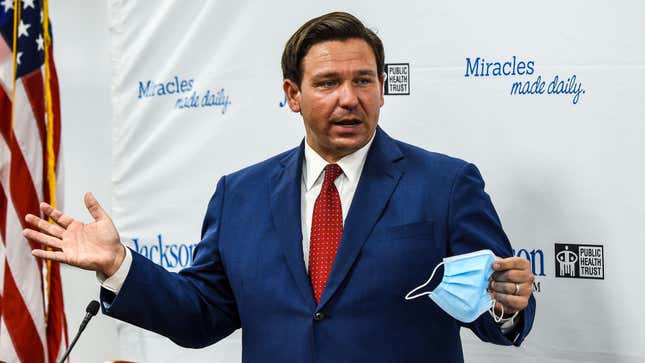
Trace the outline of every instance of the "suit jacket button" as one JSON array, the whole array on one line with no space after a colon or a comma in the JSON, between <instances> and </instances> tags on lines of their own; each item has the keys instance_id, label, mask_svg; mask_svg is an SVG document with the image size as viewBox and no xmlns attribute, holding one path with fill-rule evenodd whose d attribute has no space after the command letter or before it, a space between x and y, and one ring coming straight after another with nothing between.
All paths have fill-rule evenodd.
<instances>
[{"instance_id":1,"label":"suit jacket button","mask_svg":"<svg viewBox=\"0 0 645 363\"><path fill-rule=\"evenodd\" d=\"M317 312L313 315L313 319L316 321L320 321L324 319L325 318L325 314L321 312Z\"/></svg>"}]
</instances>

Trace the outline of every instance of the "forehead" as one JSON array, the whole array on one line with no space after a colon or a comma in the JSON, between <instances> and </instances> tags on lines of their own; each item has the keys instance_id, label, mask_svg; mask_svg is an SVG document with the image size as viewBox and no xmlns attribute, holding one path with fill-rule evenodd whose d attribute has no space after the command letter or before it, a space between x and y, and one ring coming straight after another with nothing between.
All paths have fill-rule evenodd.
<instances>
[{"instance_id":1,"label":"forehead","mask_svg":"<svg viewBox=\"0 0 645 363\"><path fill-rule=\"evenodd\" d=\"M367 42L362 39L352 39L343 40L333 40L321 42L316 44L311 47L303 59L303 76L312 76L319 73L350 71L372 70L376 73L377 68L374 52Z\"/></svg>"}]
</instances>

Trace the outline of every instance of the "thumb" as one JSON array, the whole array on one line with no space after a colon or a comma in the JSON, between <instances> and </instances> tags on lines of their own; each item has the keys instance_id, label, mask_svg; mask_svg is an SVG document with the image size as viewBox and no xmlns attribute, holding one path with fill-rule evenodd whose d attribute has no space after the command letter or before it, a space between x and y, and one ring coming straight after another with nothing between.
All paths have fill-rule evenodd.
<instances>
[{"instance_id":1,"label":"thumb","mask_svg":"<svg viewBox=\"0 0 645 363\"><path fill-rule=\"evenodd\" d=\"M84 201L87 209L95 220L100 220L105 219L108 217L106 213L100 205L99 203L91 192L87 192L84 197Z\"/></svg>"}]
</instances>

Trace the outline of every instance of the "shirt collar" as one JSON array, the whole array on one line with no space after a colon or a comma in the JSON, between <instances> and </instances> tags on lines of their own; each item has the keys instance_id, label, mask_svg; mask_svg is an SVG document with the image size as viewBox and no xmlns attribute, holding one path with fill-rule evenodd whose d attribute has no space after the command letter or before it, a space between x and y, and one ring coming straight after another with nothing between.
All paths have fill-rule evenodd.
<instances>
[{"instance_id":1,"label":"shirt collar","mask_svg":"<svg viewBox=\"0 0 645 363\"><path fill-rule=\"evenodd\" d=\"M365 162L367 154L374 139L376 132L374 132L368 143L361 148L350 154L345 156L336 162L343 171L343 173L348 179L350 183L357 183L357 182ZM303 178L305 185L307 191L311 189L315 183L320 177L324 169L328 164L305 140L304 151L304 159Z\"/></svg>"}]
</instances>

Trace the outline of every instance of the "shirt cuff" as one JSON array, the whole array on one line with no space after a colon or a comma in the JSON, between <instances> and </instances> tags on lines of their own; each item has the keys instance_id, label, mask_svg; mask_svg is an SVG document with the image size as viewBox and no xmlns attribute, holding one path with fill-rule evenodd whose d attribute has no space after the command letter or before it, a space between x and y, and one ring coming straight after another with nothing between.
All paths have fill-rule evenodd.
<instances>
[{"instance_id":1,"label":"shirt cuff","mask_svg":"<svg viewBox=\"0 0 645 363\"><path fill-rule=\"evenodd\" d=\"M114 293L115 295L118 294L120 290L124 283L130 269L132 262L132 255L130 249L124 246L126 254L124 260L119 268L112 276L108 277L101 273L97 272L96 275L97 279L102 287Z\"/></svg>"},{"instance_id":2,"label":"shirt cuff","mask_svg":"<svg viewBox=\"0 0 645 363\"><path fill-rule=\"evenodd\" d=\"M517 312L511 316L507 318L502 318L500 321L496 322L500 328L502 334L506 335L512 331L516 327L517 323L517 322L516 318L519 312L518 310ZM494 314L490 309L489 312L493 318L495 318Z\"/></svg>"}]
</instances>

